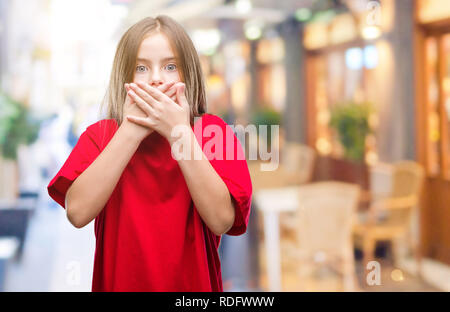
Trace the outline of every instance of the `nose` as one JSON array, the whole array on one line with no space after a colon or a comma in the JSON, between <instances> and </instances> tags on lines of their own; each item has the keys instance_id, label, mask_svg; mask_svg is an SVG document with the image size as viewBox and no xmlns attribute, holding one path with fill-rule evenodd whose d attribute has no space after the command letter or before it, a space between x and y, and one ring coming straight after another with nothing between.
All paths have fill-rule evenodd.
<instances>
[{"instance_id":1,"label":"nose","mask_svg":"<svg viewBox=\"0 0 450 312\"><path fill-rule=\"evenodd\" d=\"M164 83L159 72L156 70L155 70L150 78L150 80L149 84L154 87L157 87L163 84Z\"/></svg>"},{"instance_id":2,"label":"nose","mask_svg":"<svg viewBox=\"0 0 450 312\"><path fill-rule=\"evenodd\" d=\"M163 81L161 80L152 80L150 84L151 86L156 87L157 87L163 84Z\"/></svg>"}]
</instances>

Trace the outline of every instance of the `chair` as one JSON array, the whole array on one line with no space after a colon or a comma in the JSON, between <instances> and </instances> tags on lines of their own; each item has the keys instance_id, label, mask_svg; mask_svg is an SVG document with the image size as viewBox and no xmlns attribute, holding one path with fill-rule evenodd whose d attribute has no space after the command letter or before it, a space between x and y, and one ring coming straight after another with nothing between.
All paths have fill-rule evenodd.
<instances>
[{"instance_id":1,"label":"chair","mask_svg":"<svg viewBox=\"0 0 450 312\"><path fill-rule=\"evenodd\" d=\"M282 153L280 158L281 162L276 170L272 171L261 171L261 161L248 161L248 165L253 187L254 195L260 190L266 189L283 188L311 181L315 163L316 153L314 149L305 145L297 143L287 142L283 144ZM283 239L295 238L295 220L292 213L280 213L279 220L281 230L280 235ZM263 228L263 221L261 218L257 220L259 228ZM262 242L264 236L260 232L259 239Z\"/></svg>"},{"instance_id":2,"label":"chair","mask_svg":"<svg viewBox=\"0 0 450 312\"><path fill-rule=\"evenodd\" d=\"M275 188L292 185L297 185L311 181L316 157L316 153L314 149L306 145L295 143L285 143L281 157L281 162L276 170L272 171L262 171L260 167L261 162L255 161L249 161L248 164L254 190L270 188Z\"/></svg>"},{"instance_id":3,"label":"chair","mask_svg":"<svg viewBox=\"0 0 450 312\"><path fill-rule=\"evenodd\" d=\"M301 185L310 182L312 179L313 172L316 159L316 153L314 149L306 145L291 142L286 143L281 158L282 164L281 168L283 172L285 183L287 185ZM295 237L296 221L292 213L284 213L280 215L281 235L284 237Z\"/></svg>"},{"instance_id":4,"label":"chair","mask_svg":"<svg viewBox=\"0 0 450 312\"><path fill-rule=\"evenodd\" d=\"M392 165L384 164L376 165L370 168L371 190L371 201L368 212L359 221L354 228L355 241L361 248L364 254L363 263L367 263L374 258L374 253L377 241L390 241L394 260L394 265L398 265L401 239L409 239L409 244L415 255L418 267L418 271L420 274L420 256L417 239L413 244L411 232L412 218L418 213L417 208L424 178L424 171L421 165L412 161L401 161Z\"/></svg>"},{"instance_id":5,"label":"chair","mask_svg":"<svg viewBox=\"0 0 450 312\"><path fill-rule=\"evenodd\" d=\"M354 260L352 237L352 227L356 218L356 211L360 194L360 187L356 185L342 182L317 182L301 186L299 192L299 208L296 214L295 219L297 224L296 229L297 238L294 246L285 241L284 255L292 257L299 260L297 268L300 280L303 284L308 278L311 269L319 265L326 265L330 266L343 275L344 290L354 291L357 287L356 274Z\"/></svg>"},{"instance_id":6,"label":"chair","mask_svg":"<svg viewBox=\"0 0 450 312\"><path fill-rule=\"evenodd\" d=\"M281 159L282 168L286 176L287 184L303 184L311 181L316 157L316 153L314 149L306 145L295 143L290 142L285 144L285 147Z\"/></svg>"}]
</instances>

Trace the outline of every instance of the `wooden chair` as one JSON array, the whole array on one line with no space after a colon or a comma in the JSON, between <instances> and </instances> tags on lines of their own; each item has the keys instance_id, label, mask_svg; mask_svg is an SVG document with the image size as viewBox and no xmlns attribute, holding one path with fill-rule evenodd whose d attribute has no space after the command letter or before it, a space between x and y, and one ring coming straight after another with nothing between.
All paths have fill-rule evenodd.
<instances>
[{"instance_id":1,"label":"wooden chair","mask_svg":"<svg viewBox=\"0 0 450 312\"><path fill-rule=\"evenodd\" d=\"M316 153L314 149L306 145L295 143L285 143L284 150L282 151L281 160L282 169L286 176L287 184L295 184L297 185L306 183L311 181L313 173L314 166L316 158Z\"/></svg>"},{"instance_id":2,"label":"wooden chair","mask_svg":"<svg viewBox=\"0 0 450 312\"><path fill-rule=\"evenodd\" d=\"M399 250L401 239L407 239L417 261L419 275L420 273L420 254L418 248L418 240L413 242L411 231L412 218L418 213L417 207L424 178L424 171L421 165L412 161L403 161L390 165L386 164L376 165L371 168L371 202L367 213L354 227L355 242L360 246L364 254L363 264L365 264L374 259L375 246L378 241L390 241L394 258L394 265L398 264L399 256Z\"/></svg>"},{"instance_id":3,"label":"wooden chair","mask_svg":"<svg viewBox=\"0 0 450 312\"><path fill-rule=\"evenodd\" d=\"M306 145L290 142L285 144L283 152L281 156L281 168L283 172L286 185L301 185L310 182L312 179L313 172L316 159L316 153L314 149ZM293 214L291 213L284 213L280 215L281 233L281 237L295 237L295 233L297 224Z\"/></svg>"},{"instance_id":4,"label":"wooden chair","mask_svg":"<svg viewBox=\"0 0 450 312\"><path fill-rule=\"evenodd\" d=\"M306 145L295 143L285 143L281 156L281 161L277 169L273 171L261 171L261 161L249 161L248 163L250 174L252 179L253 187L256 190L270 188L276 188L286 186L303 184L310 181L312 177L316 157L316 153L314 149Z\"/></svg>"},{"instance_id":5,"label":"wooden chair","mask_svg":"<svg viewBox=\"0 0 450 312\"><path fill-rule=\"evenodd\" d=\"M354 224L360 191L360 187L356 185L347 183L329 181L331 182L317 182L301 186L299 192L299 207L295 217L297 225L296 230L297 238L294 244L286 241L282 242L282 251L284 248L284 255L298 260L297 267L300 281L304 286L312 270L318 265L328 265L343 275L344 290L353 291L357 289L357 285L352 238L352 228Z\"/></svg>"},{"instance_id":6,"label":"wooden chair","mask_svg":"<svg viewBox=\"0 0 450 312\"><path fill-rule=\"evenodd\" d=\"M279 188L291 186L309 182L312 178L316 157L316 153L314 149L308 146L299 143L285 142L282 151L280 158L281 162L276 170L272 171L261 171L261 161L248 161L249 172L250 172L254 194L259 190L266 189ZM295 230L296 226L294 216L290 213L283 213L279 215L280 228L281 230L280 235L282 239L295 239ZM264 226L261 218L258 221L260 229ZM263 241L263 236L261 232L259 239Z\"/></svg>"}]
</instances>

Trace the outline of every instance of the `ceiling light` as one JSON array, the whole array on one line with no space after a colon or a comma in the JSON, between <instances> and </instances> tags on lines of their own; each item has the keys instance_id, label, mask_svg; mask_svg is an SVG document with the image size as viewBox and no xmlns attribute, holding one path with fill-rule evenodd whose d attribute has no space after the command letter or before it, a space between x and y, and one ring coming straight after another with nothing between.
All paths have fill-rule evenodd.
<instances>
[{"instance_id":1,"label":"ceiling light","mask_svg":"<svg viewBox=\"0 0 450 312\"><path fill-rule=\"evenodd\" d=\"M206 55L210 55L214 54L216 49L220 43L221 39L220 33L218 29L201 29L195 30L192 34L192 38L195 46L197 50L201 53Z\"/></svg>"},{"instance_id":2,"label":"ceiling light","mask_svg":"<svg viewBox=\"0 0 450 312\"><path fill-rule=\"evenodd\" d=\"M246 14L250 12L252 8L252 4L250 0L237 0L235 3L235 7L238 13L241 14Z\"/></svg>"},{"instance_id":3,"label":"ceiling light","mask_svg":"<svg viewBox=\"0 0 450 312\"><path fill-rule=\"evenodd\" d=\"M255 25L251 25L245 29L245 35L247 39L252 40L256 40L260 38L262 34L262 32L261 28Z\"/></svg>"},{"instance_id":4,"label":"ceiling light","mask_svg":"<svg viewBox=\"0 0 450 312\"><path fill-rule=\"evenodd\" d=\"M362 37L367 40L372 40L377 38L381 36L381 29L377 26L364 26L362 30Z\"/></svg>"},{"instance_id":5,"label":"ceiling light","mask_svg":"<svg viewBox=\"0 0 450 312\"><path fill-rule=\"evenodd\" d=\"M254 20L256 19L248 21L244 24L244 32L247 39L252 40L256 40L261 38L263 31L264 23L260 20Z\"/></svg>"}]
</instances>

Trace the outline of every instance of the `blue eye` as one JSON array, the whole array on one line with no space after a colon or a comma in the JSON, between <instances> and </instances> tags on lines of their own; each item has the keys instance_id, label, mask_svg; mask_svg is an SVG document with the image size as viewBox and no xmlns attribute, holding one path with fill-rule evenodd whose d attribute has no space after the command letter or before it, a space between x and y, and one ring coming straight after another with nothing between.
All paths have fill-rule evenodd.
<instances>
[{"instance_id":1,"label":"blue eye","mask_svg":"<svg viewBox=\"0 0 450 312\"><path fill-rule=\"evenodd\" d=\"M170 71L176 70L176 65L174 64L169 64L165 66L167 67L166 68L170 67L173 68L168 70Z\"/></svg>"},{"instance_id":2,"label":"blue eye","mask_svg":"<svg viewBox=\"0 0 450 312\"><path fill-rule=\"evenodd\" d=\"M142 65L138 65L136 68L136 71L140 72L144 72L146 69L146 67Z\"/></svg>"}]
</instances>

